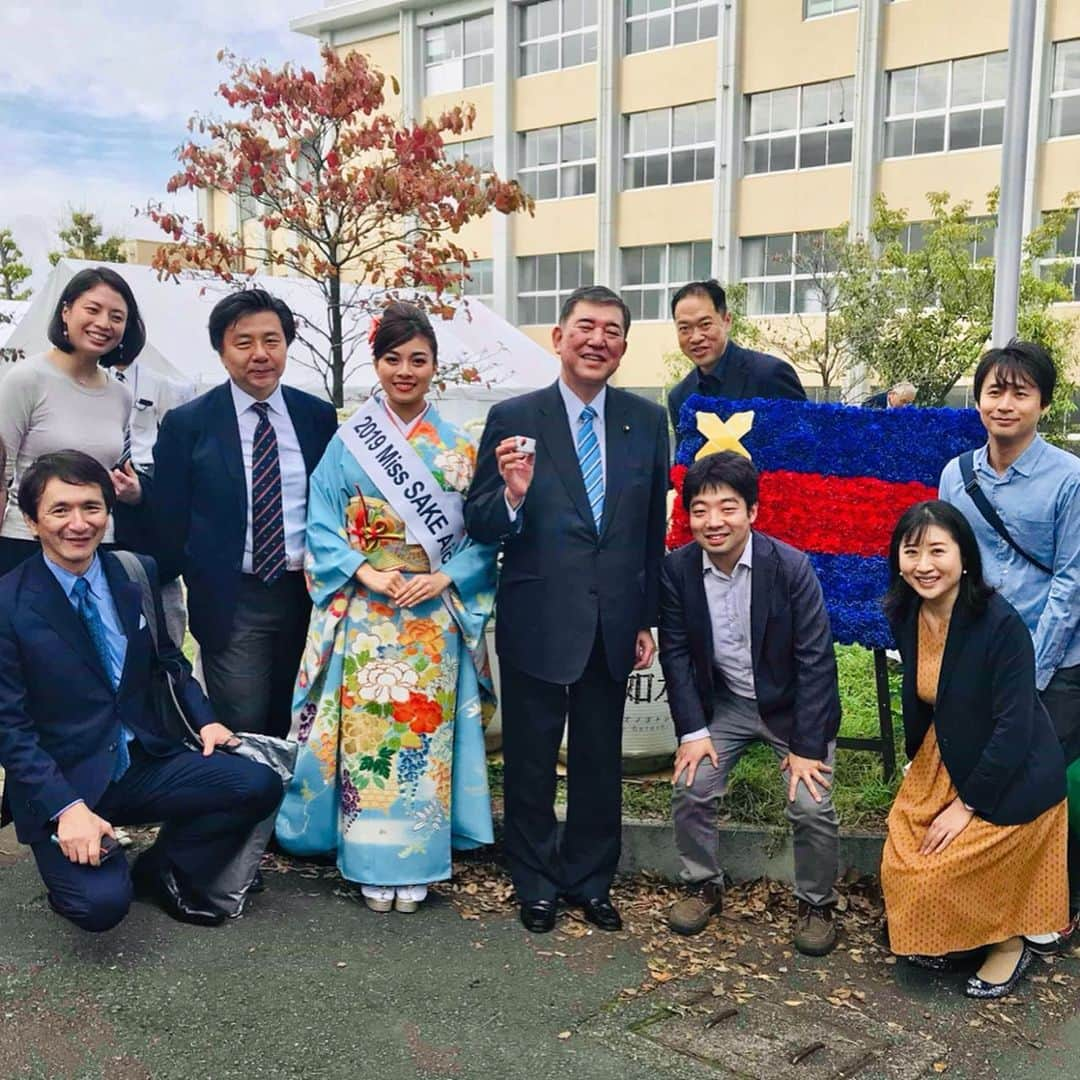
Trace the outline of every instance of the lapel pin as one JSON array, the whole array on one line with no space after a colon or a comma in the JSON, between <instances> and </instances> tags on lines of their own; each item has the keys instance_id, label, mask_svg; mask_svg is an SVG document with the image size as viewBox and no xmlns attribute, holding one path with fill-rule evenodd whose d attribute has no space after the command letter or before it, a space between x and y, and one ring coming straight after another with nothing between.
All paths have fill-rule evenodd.
<instances>
[{"instance_id":1,"label":"lapel pin","mask_svg":"<svg viewBox=\"0 0 1080 1080\"><path fill-rule=\"evenodd\" d=\"M623 428L624 432L629 433L631 429L629 425L624 425Z\"/></svg>"}]
</instances>

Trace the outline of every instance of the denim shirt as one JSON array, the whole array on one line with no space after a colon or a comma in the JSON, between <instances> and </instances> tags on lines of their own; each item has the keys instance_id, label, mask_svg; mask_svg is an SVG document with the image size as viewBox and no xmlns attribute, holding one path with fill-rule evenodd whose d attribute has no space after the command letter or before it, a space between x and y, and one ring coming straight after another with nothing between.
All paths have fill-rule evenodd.
<instances>
[{"instance_id":1,"label":"denim shirt","mask_svg":"<svg viewBox=\"0 0 1080 1080\"><path fill-rule=\"evenodd\" d=\"M1036 660L1036 684L1043 691L1058 669L1080 665L1080 459L1047 443L1039 435L1001 477L989 464L986 445L974 453L974 471L979 484L1016 543L1054 571L1050 577L1011 548L986 521L965 490L957 458L949 462L941 475L939 497L959 509L973 528L981 554L985 579L1018 611L1032 635Z\"/></svg>"}]
</instances>

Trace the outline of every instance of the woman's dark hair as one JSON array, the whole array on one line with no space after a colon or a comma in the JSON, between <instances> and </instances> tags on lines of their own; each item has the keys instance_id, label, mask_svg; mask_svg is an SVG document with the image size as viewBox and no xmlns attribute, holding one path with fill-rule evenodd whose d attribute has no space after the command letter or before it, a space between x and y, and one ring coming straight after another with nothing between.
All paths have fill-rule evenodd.
<instances>
[{"instance_id":1,"label":"woman's dark hair","mask_svg":"<svg viewBox=\"0 0 1080 1080\"><path fill-rule=\"evenodd\" d=\"M671 306L671 314L674 319L677 305L684 298L691 295L700 295L709 299L718 313L722 315L727 313L726 293L722 286L714 279L702 281L696 281L688 283L679 288L672 297Z\"/></svg>"},{"instance_id":2,"label":"woman's dark hair","mask_svg":"<svg viewBox=\"0 0 1080 1080\"><path fill-rule=\"evenodd\" d=\"M733 451L721 451L697 460L688 470L684 478L682 496L684 508L688 511L694 499L704 491L715 490L724 485L730 487L745 500L748 512L759 502L759 480L757 470L748 458Z\"/></svg>"},{"instance_id":3,"label":"woman's dark hair","mask_svg":"<svg viewBox=\"0 0 1080 1080\"><path fill-rule=\"evenodd\" d=\"M376 360L415 337L421 337L427 341L431 348L434 364L438 364L438 342L432 325L427 315L418 305L397 301L388 304L379 320L378 325L371 342L372 356Z\"/></svg>"},{"instance_id":4,"label":"woman's dark hair","mask_svg":"<svg viewBox=\"0 0 1080 1080\"><path fill-rule=\"evenodd\" d=\"M892 621L904 620L918 594L900 575L900 549L906 543L919 543L930 526L937 526L946 531L958 545L963 569L959 590L958 601L977 615L984 611L988 600L994 590L984 581L981 556L973 530L964 515L950 504L940 500L927 500L909 507L900 518L892 535L888 557L890 580L890 586L883 603L886 616Z\"/></svg>"},{"instance_id":5,"label":"woman's dark hair","mask_svg":"<svg viewBox=\"0 0 1080 1080\"><path fill-rule=\"evenodd\" d=\"M73 353L73 347L68 339L63 317L64 307L70 308L81 295L99 285L105 285L117 292L123 299L127 308L127 320L124 334L118 347L98 359L102 367L132 363L146 344L146 331L133 292L124 278L108 267L99 266L78 271L66 285L59 298L47 328L48 339L58 349L66 353Z\"/></svg>"},{"instance_id":6,"label":"woman's dark hair","mask_svg":"<svg viewBox=\"0 0 1080 1080\"><path fill-rule=\"evenodd\" d=\"M1041 404L1045 407L1051 403L1057 379L1057 374L1052 358L1046 349L1037 343L1022 341L1014 338L1005 347L988 350L981 358L974 373L973 388L975 399L979 399L984 382L990 377L995 383L1014 384L1021 381L1033 383L1039 389Z\"/></svg>"},{"instance_id":7,"label":"woman's dark hair","mask_svg":"<svg viewBox=\"0 0 1080 1080\"><path fill-rule=\"evenodd\" d=\"M220 356L226 331L244 317L264 311L271 311L278 316L287 346L291 346L296 336L296 326L294 316L288 305L281 299L260 288L238 290L226 296L215 305L209 316L208 327L211 345Z\"/></svg>"},{"instance_id":8,"label":"woman's dark hair","mask_svg":"<svg viewBox=\"0 0 1080 1080\"><path fill-rule=\"evenodd\" d=\"M49 481L55 478L69 484L81 486L97 485L101 490L102 496L109 513L113 511L116 500L114 487L108 471L94 458L80 451L70 449L40 455L25 472L20 481L17 498L20 510L31 520L36 521L40 500Z\"/></svg>"}]
</instances>

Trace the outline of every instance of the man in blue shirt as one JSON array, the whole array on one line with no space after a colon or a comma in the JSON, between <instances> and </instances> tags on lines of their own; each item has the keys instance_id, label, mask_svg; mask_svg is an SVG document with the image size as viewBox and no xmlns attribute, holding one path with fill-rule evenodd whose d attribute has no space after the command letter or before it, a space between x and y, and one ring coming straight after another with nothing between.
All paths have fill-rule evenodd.
<instances>
[{"instance_id":1,"label":"man in blue shirt","mask_svg":"<svg viewBox=\"0 0 1080 1080\"><path fill-rule=\"evenodd\" d=\"M156 603L158 654L142 605L142 592L115 555L97 551L116 498L109 473L90 456L71 450L41 456L22 476L18 503L42 550L0 579L0 763L6 775L0 823L13 818L19 840L31 846L52 909L86 931L109 930L125 917L134 892L153 900L175 919L200 925L218 925L225 917L203 894L253 830L281 801L281 781L271 769L215 750L232 742L232 733L216 720L183 655L169 639L162 615L156 569L151 559L141 560ZM188 749L155 715L150 698L155 668L160 664L177 674L178 694L188 720L199 733L202 752ZM157 842L129 869L124 854L116 849L114 826L162 822Z\"/></svg>"},{"instance_id":2,"label":"man in blue shirt","mask_svg":"<svg viewBox=\"0 0 1080 1080\"><path fill-rule=\"evenodd\" d=\"M1007 347L988 351L979 362L974 377L974 394L989 441L972 456L970 485L964 480L961 457L948 462L940 481L940 498L956 506L970 522L979 544L985 577L1022 616L1033 638L1036 660L1036 683L1064 748L1067 765L1080 757L1080 459L1045 442L1037 433L1037 424L1050 405L1056 381L1054 365L1046 350L1037 344L1013 340ZM1080 902L1080 838L1070 833L1069 869L1074 919L1067 931L1075 929ZM977 504L979 489L989 505L989 518ZM996 513L1000 529L990 521Z\"/></svg>"}]
</instances>

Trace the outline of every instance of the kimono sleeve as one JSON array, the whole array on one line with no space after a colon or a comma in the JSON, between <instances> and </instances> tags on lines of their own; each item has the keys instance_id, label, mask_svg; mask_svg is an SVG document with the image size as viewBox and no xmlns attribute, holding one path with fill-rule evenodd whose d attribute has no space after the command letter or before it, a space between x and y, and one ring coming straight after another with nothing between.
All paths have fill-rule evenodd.
<instances>
[{"instance_id":1,"label":"kimono sleeve","mask_svg":"<svg viewBox=\"0 0 1080 1080\"><path fill-rule=\"evenodd\" d=\"M349 474L356 471L356 464L340 439L334 437L312 475L309 484L305 566L309 592L315 605L323 605L354 576L358 568L366 561L365 556L350 545L346 532L346 514L349 496Z\"/></svg>"}]
</instances>

